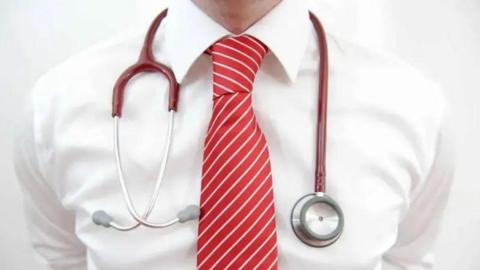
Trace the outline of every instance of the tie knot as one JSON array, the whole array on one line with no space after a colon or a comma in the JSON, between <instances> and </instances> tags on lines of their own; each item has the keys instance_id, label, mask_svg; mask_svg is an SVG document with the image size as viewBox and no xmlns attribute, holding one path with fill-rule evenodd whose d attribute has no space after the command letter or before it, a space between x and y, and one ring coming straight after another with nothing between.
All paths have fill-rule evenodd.
<instances>
[{"instance_id":1,"label":"tie knot","mask_svg":"<svg viewBox=\"0 0 480 270\"><path fill-rule=\"evenodd\" d=\"M242 92L250 93L252 91L254 79L264 57L268 53L268 48L259 40L249 35L233 36L225 37L213 44L209 49L212 56L213 70L214 98L221 95Z\"/></svg>"}]
</instances>

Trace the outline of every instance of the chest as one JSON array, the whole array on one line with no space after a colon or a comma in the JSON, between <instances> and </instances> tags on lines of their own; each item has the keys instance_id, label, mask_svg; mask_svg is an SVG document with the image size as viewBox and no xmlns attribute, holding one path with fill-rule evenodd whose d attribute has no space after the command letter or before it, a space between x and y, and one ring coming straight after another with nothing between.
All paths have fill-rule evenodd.
<instances>
[{"instance_id":1,"label":"chest","mask_svg":"<svg viewBox=\"0 0 480 270\"><path fill-rule=\"evenodd\" d=\"M253 106L259 125L266 137L271 159L279 243L280 265L292 265L292 269L320 265L330 266L337 263L350 270L361 264L372 266L395 241L398 224L407 208L412 185L419 180L424 163L422 142L425 138L414 118L389 104L389 100L369 99L361 94L362 90L353 77L339 80L337 76L332 76L329 99L327 141L327 192L342 206L345 216L345 230L339 242L327 249L312 249L297 240L290 227L290 211L297 199L313 190L313 179L315 168L316 126L318 93L315 62L307 62L295 83L288 83L273 78L282 71L270 66L266 59L266 72L260 72L255 82ZM185 254L185 264L195 261L195 247L196 223L157 232L143 228L133 233L112 232L92 224L89 216L100 207L117 217L119 222L132 222L127 213L116 174L113 151L113 121L110 117L110 93L96 87L94 82L87 92L73 92L64 104L50 143L52 183L64 205L76 213L77 232L82 241L100 258L124 258L117 260L99 260L94 263L117 269L122 265L130 265L134 262L161 261L178 268L178 254ZM211 80L198 77L211 78L211 72L205 62L200 61L184 84L180 94L179 110L176 115L173 142L168 165L152 220L163 220L174 215L187 204L198 204L199 200L203 142L211 115ZM127 182L135 205L139 210L144 208L153 189L163 154L168 120L166 84L163 78L153 75L146 75L134 82L127 91L124 115L120 124L121 149ZM133 258L126 256L137 243L145 250ZM102 241L120 247L114 251L102 248ZM349 267L342 262L345 257L351 258ZM176 239L171 248L167 248L172 238Z\"/></svg>"}]
</instances>

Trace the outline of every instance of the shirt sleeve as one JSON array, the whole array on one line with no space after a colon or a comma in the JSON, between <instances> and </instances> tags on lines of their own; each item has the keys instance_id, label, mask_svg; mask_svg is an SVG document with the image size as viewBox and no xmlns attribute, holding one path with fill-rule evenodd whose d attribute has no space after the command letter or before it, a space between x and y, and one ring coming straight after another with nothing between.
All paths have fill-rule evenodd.
<instances>
[{"instance_id":1,"label":"shirt sleeve","mask_svg":"<svg viewBox=\"0 0 480 270\"><path fill-rule=\"evenodd\" d=\"M434 262L434 255L435 241L442 221L442 217L447 204L453 178L454 164L453 138L451 124L451 114L448 105L444 105L441 111L440 123L437 131L435 153L433 162L425 180L412 194L408 211L403 218L399 226L397 241L393 246L383 257L383 270L419 270L432 269Z\"/></svg>"},{"instance_id":2,"label":"shirt sleeve","mask_svg":"<svg viewBox=\"0 0 480 270\"><path fill-rule=\"evenodd\" d=\"M31 96L25 106L23 115L19 117L14 152L14 162L17 175L23 194L23 201L27 224L27 228L34 251L36 259L43 265L44 269L51 269L74 270L87 269L85 255L85 248L76 236L73 213L66 210L62 205L56 194L49 185L44 172L41 166L42 162L39 158L39 152L38 145L35 140L36 132L34 120L35 113Z\"/></svg>"}]
</instances>

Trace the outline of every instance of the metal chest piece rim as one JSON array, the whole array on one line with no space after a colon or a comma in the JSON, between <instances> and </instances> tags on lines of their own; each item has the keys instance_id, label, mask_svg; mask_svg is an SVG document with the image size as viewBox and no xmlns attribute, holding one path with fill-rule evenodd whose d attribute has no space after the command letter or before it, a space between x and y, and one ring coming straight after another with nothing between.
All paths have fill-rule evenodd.
<instances>
[{"instance_id":1,"label":"metal chest piece rim","mask_svg":"<svg viewBox=\"0 0 480 270\"><path fill-rule=\"evenodd\" d=\"M344 224L344 218L343 213L339 205L329 196L322 192L317 192L308 194L300 198L295 204L291 213L291 223L293 231L300 240L306 244L313 247L325 247L334 243L340 236L343 230ZM334 229L327 232L324 230L319 229L322 225L324 228L326 223L331 228L334 223ZM320 209L322 213L318 213Z\"/></svg>"}]
</instances>

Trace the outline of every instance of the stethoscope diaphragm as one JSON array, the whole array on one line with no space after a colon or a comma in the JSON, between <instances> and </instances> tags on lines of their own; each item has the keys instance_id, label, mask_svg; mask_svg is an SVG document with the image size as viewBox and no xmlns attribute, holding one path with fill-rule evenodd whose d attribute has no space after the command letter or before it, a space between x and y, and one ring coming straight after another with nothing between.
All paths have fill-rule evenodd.
<instances>
[{"instance_id":1,"label":"stethoscope diaphragm","mask_svg":"<svg viewBox=\"0 0 480 270\"><path fill-rule=\"evenodd\" d=\"M335 242L340 236L343 230L344 222L343 212L339 206L332 198L321 192L316 192L304 196L297 201L292 210L291 217L291 223L293 230L298 238L307 245L314 247L325 247Z\"/></svg>"}]
</instances>

